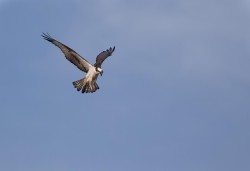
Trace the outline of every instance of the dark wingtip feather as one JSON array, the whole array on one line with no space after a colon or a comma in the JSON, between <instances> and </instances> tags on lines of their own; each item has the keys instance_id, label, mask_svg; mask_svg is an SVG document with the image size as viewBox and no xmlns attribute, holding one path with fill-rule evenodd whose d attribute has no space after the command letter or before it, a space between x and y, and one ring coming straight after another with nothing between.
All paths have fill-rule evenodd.
<instances>
[{"instance_id":1,"label":"dark wingtip feather","mask_svg":"<svg viewBox=\"0 0 250 171\"><path fill-rule=\"evenodd\" d=\"M111 54L113 53L115 49L115 45L113 48L111 47L105 51L109 53L109 55L113 55Z\"/></svg>"},{"instance_id":2,"label":"dark wingtip feather","mask_svg":"<svg viewBox=\"0 0 250 171\"><path fill-rule=\"evenodd\" d=\"M54 39L47 33L48 34L42 33L41 37L42 36L45 40L52 42Z\"/></svg>"}]
</instances>

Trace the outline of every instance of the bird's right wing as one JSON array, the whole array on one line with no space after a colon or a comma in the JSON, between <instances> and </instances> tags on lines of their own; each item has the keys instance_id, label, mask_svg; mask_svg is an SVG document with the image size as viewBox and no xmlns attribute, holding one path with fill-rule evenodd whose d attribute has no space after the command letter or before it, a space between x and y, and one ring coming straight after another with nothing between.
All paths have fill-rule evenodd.
<instances>
[{"instance_id":1,"label":"bird's right wing","mask_svg":"<svg viewBox=\"0 0 250 171\"><path fill-rule=\"evenodd\" d=\"M89 69L92 65L86 60L77 53L72 49L58 41L52 38L49 34L44 34L43 32L42 36L44 39L52 43L56 46L59 47L64 54L67 59L81 70L85 72L88 72Z\"/></svg>"},{"instance_id":2,"label":"bird's right wing","mask_svg":"<svg viewBox=\"0 0 250 171\"><path fill-rule=\"evenodd\" d=\"M102 67L101 66L105 59L112 55L113 51L114 53L115 47L111 48L111 47L105 51L101 52L96 58L96 64L95 62L94 66L98 67Z\"/></svg>"}]
</instances>

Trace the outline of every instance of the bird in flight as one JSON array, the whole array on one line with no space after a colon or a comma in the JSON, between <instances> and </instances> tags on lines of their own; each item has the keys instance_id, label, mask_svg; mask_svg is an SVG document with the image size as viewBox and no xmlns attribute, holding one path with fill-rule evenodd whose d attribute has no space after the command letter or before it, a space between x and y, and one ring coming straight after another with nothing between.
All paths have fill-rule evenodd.
<instances>
[{"instance_id":1,"label":"bird in flight","mask_svg":"<svg viewBox=\"0 0 250 171\"><path fill-rule=\"evenodd\" d=\"M56 46L61 49L61 50L64 54L67 60L74 64L77 68L86 73L85 77L79 80L73 82L74 87L78 90L76 91L80 91L83 93L92 93L99 89L99 87L96 81L97 80L99 73L102 77L103 71L102 67L101 66L103 62L107 57L111 56L115 49L115 45L112 49L111 47L105 51L101 52L96 58L96 62L94 65L90 64L87 60L82 57L72 49L69 47L58 41L54 39L48 34L43 33L41 36L46 40L52 43Z\"/></svg>"}]
</instances>

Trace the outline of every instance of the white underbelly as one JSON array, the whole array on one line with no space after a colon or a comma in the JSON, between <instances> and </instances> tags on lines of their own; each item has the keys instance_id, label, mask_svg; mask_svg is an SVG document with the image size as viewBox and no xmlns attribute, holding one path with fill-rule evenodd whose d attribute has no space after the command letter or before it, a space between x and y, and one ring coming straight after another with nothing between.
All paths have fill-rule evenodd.
<instances>
[{"instance_id":1,"label":"white underbelly","mask_svg":"<svg viewBox=\"0 0 250 171\"><path fill-rule=\"evenodd\" d=\"M97 72L96 71L95 67L91 67L85 77L86 77L87 81L92 81L90 82L95 81L96 81L97 78L99 73Z\"/></svg>"}]
</instances>

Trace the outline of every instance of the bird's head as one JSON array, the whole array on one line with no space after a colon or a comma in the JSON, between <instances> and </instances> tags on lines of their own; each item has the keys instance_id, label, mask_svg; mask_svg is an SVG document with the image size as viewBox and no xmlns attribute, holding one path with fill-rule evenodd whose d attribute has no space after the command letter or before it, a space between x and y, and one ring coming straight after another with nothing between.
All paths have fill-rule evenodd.
<instances>
[{"instance_id":1,"label":"bird's head","mask_svg":"<svg viewBox=\"0 0 250 171\"><path fill-rule=\"evenodd\" d=\"M101 77L103 73L103 71L100 67L96 67L96 72L100 73Z\"/></svg>"}]
</instances>

